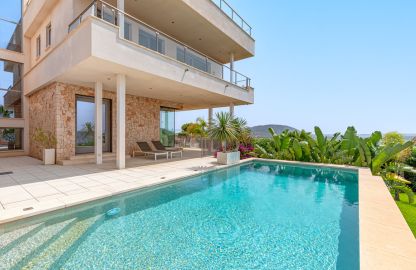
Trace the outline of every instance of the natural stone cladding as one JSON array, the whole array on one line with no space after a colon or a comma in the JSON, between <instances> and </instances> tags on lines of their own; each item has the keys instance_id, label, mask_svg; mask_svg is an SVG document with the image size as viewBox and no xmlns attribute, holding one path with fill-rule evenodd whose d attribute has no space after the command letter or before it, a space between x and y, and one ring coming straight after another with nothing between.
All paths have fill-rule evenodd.
<instances>
[{"instance_id":1,"label":"natural stone cladding","mask_svg":"<svg viewBox=\"0 0 416 270\"><path fill-rule=\"evenodd\" d=\"M30 147L30 155L38 159L42 159L42 150L40 146L32 140L33 135L36 128L40 128L55 135L57 140L56 150L57 154L57 161L68 159L75 154L75 124L76 96L78 95L94 97L94 89L85 87L58 82L55 82L29 96L29 125ZM126 153L130 153L137 148L136 141L150 141L159 139L160 113L160 106L167 107L180 108L180 104L150 98L130 95L126 95ZM111 100L112 136L112 149L115 153L116 145L116 92L103 90L103 98Z\"/></svg>"}]
</instances>

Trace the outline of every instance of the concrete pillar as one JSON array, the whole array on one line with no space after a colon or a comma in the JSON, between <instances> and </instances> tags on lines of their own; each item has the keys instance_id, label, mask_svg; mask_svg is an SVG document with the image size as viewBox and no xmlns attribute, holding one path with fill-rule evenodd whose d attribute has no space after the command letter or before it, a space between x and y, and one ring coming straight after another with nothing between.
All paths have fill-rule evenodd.
<instances>
[{"instance_id":1,"label":"concrete pillar","mask_svg":"<svg viewBox=\"0 0 416 270\"><path fill-rule=\"evenodd\" d=\"M119 170L125 168L125 117L126 111L125 107L126 89L126 78L124 74L117 74L117 107L116 115L117 135L117 139L116 162L116 166Z\"/></svg>"},{"instance_id":2,"label":"concrete pillar","mask_svg":"<svg viewBox=\"0 0 416 270\"><path fill-rule=\"evenodd\" d=\"M95 156L96 164L102 164L102 148L103 150L102 143L102 137L103 129L102 125L103 121L102 108L102 96L103 86L102 82L96 82L95 85Z\"/></svg>"},{"instance_id":3,"label":"concrete pillar","mask_svg":"<svg viewBox=\"0 0 416 270\"><path fill-rule=\"evenodd\" d=\"M208 111L208 128L209 130L212 126L213 116L213 108L209 108ZM211 154L214 150L214 144L212 138L209 142L209 152L211 152Z\"/></svg>"},{"instance_id":4,"label":"concrete pillar","mask_svg":"<svg viewBox=\"0 0 416 270\"><path fill-rule=\"evenodd\" d=\"M124 23L125 19L124 17L124 13L120 12L119 12L118 16L118 20L119 30L120 31L119 34L121 38L124 38ZM124 12L124 0L117 0L117 7L119 10Z\"/></svg>"},{"instance_id":5,"label":"concrete pillar","mask_svg":"<svg viewBox=\"0 0 416 270\"><path fill-rule=\"evenodd\" d=\"M23 116L24 120L23 135L23 148L26 156L30 154L30 147L29 128L29 97L22 95Z\"/></svg>"},{"instance_id":6,"label":"concrete pillar","mask_svg":"<svg viewBox=\"0 0 416 270\"><path fill-rule=\"evenodd\" d=\"M229 110L229 112L232 118L234 118L234 104L232 103L230 103Z\"/></svg>"},{"instance_id":7,"label":"concrete pillar","mask_svg":"<svg viewBox=\"0 0 416 270\"><path fill-rule=\"evenodd\" d=\"M234 71L233 73L234 69L234 53L231 53L230 56L230 82L233 83L234 83Z\"/></svg>"},{"instance_id":8,"label":"concrete pillar","mask_svg":"<svg viewBox=\"0 0 416 270\"><path fill-rule=\"evenodd\" d=\"M211 125L213 118L213 108L209 108L208 111L208 126L210 129Z\"/></svg>"}]
</instances>

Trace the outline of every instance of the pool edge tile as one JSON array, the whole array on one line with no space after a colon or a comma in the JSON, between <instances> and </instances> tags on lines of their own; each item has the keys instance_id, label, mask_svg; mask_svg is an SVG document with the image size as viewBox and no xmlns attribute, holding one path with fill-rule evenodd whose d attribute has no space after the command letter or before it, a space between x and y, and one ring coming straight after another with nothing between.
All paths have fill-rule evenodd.
<instances>
[{"instance_id":1,"label":"pool edge tile","mask_svg":"<svg viewBox=\"0 0 416 270\"><path fill-rule=\"evenodd\" d=\"M370 169L359 168L359 213L360 245L360 270L385 269L413 269L416 262L416 241L410 229L381 177L372 175ZM391 235L400 232L400 236L391 241L388 240ZM403 255L403 250L406 250L406 256Z\"/></svg>"}]
</instances>

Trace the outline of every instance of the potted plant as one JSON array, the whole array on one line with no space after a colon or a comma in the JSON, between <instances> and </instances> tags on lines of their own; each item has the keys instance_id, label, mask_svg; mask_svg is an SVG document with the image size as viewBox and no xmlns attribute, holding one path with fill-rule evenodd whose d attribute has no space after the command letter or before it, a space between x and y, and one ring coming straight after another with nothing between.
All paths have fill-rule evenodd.
<instances>
[{"instance_id":1,"label":"potted plant","mask_svg":"<svg viewBox=\"0 0 416 270\"><path fill-rule=\"evenodd\" d=\"M230 113L224 112L219 112L214 119L209 128L208 133L211 139L216 140L221 142L222 147L222 151L217 153L217 162L226 165L238 163L240 159L240 153L237 148L238 146L238 132L239 128L238 125L238 121L232 117Z\"/></svg>"},{"instance_id":2,"label":"potted plant","mask_svg":"<svg viewBox=\"0 0 416 270\"><path fill-rule=\"evenodd\" d=\"M33 138L33 141L36 142L42 147L43 151L43 161L44 165L50 165L55 164L55 160L56 152L55 148L57 143L56 138L52 133L43 131L44 130L40 128L36 128Z\"/></svg>"}]
</instances>

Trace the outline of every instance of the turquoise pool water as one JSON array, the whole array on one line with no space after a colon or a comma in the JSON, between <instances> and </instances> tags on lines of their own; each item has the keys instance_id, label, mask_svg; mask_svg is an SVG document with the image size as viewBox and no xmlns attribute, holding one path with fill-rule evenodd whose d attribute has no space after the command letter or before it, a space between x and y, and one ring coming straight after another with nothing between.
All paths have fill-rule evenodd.
<instances>
[{"instance_id":1,"label":"turquoise pool water","mask_svg":"<svg viewBox=\"0 0 416 270\"><path fill-rule=\"evenodd\" d=\"M111 199L14 223L0 228L0 269L298 269L359 269L358 204L358 177L357 172L307 166L298 166L261 162L255 162L218 171L153 189L128 194ZM106 215L107 211L118 207L113 216Z\"/></svg>"}]
</instances>

